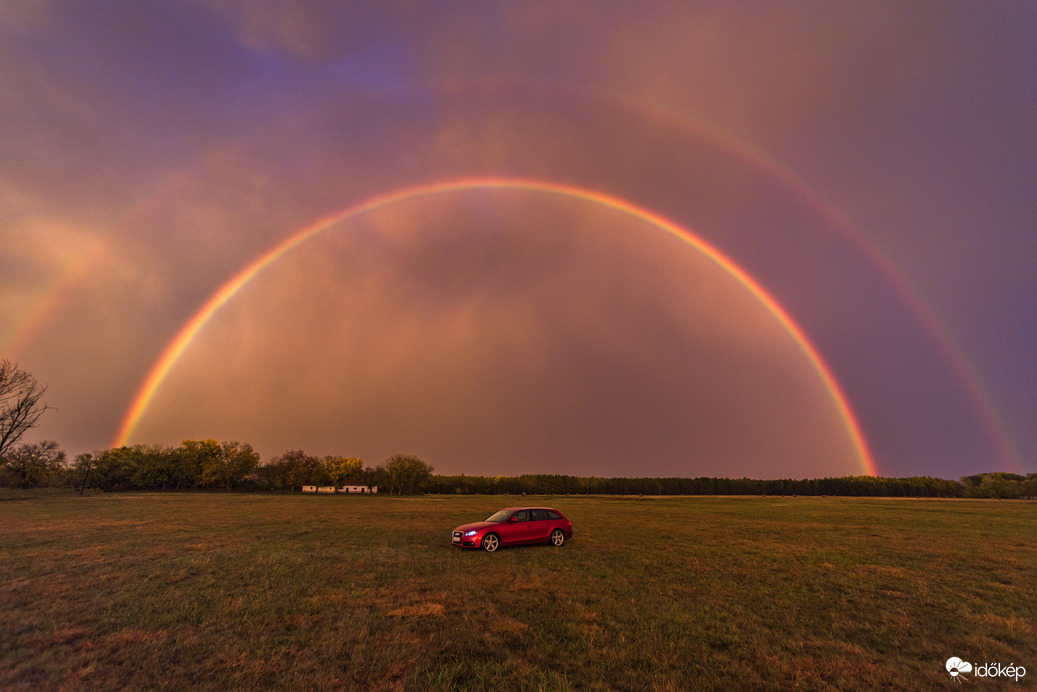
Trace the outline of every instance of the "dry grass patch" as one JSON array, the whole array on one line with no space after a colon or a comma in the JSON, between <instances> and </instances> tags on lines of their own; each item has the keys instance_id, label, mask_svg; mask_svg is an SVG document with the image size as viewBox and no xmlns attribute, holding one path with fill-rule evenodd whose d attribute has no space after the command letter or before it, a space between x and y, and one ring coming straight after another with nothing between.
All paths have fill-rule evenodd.
<instances>
[{"instance_id":1,"label":"dry grass patch","mask_svg":"<svg viewBox=\"0 0 1037 692\"><path fill-rule=\"evenodd\" d=\"M427 602L399 608L388 611L388 615L400 617L417 617L442 616L444 612L444 608L443 604Z\"/></svg>"}]
</instances>

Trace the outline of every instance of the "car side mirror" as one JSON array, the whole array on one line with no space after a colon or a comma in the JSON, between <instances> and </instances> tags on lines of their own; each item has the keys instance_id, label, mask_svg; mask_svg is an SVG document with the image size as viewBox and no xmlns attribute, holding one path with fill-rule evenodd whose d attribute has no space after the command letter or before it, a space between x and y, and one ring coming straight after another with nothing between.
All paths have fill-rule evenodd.
<instances>
[{"instance_id":1,"label":"car side mirror","mask_svg":"<svg viewBox=\"0 0 1037 692\"><path fill-rule=\"evenodd\" d=\"M518 523L518 518L513 516L514 517L509 518L508 523Z\"/></svg>"}]
</instances>

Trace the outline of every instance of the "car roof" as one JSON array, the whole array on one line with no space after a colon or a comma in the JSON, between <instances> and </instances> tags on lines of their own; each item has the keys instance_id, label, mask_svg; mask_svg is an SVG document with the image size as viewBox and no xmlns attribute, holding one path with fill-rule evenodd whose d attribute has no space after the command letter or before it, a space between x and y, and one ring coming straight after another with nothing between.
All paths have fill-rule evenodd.
<instances>
[{"instance_id":1,"label":"car roof","mask_svg":"<svg viewBox=\"0 0 1037 692\"><path fill-rule=\"evenodd\" d=\"M527 509L544 509L554 511L559 511L553 508L544 506L516 506L514 507L509 507L503 508L503 511L515 511Z\"/></svg>"}]
</instances>

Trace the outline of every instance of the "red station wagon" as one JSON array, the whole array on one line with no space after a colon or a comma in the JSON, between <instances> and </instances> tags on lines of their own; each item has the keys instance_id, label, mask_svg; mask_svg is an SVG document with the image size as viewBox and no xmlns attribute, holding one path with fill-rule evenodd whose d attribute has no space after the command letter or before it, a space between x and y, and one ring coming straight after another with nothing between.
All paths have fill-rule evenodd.
<instances>
[{"instance_id":1,"label":"red station wagon","mask_svg":"<svg viewBox=\"0 0 1037 692\"><path fill-rule=\"evenodd\" d=\"M572 523L556 509L540 507L509 507L496 512L484 521L462 525L455 528L451 535L452 544L459 547L482 548L488 552L494 552L501 546L531 543L549 543L557 547L572 537Z\"/></svg>"}]
</instances>

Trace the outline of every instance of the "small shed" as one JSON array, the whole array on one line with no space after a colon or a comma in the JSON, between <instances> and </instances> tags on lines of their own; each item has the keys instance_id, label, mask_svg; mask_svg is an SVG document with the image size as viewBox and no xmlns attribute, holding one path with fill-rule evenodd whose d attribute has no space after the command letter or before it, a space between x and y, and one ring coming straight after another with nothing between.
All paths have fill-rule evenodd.
<instances>
[{"instance_id":1,"label":"small shed","mask_svg":"<svg viewBox=\"0 0 1037 692\"><path fill-rule=\"evenodd\" d=\"M317 491L319 493L330 493L332 494L336 492L335 486L320 486Z\"/></svg>"},{"instance_id":2,"label":"small shed","mask_svg":"<svg viewBox=\"0 0 1037 692\"><path fill-rule=\"evenodd\" d=\"M302 488L302 492L307 493L313 493L317 492L317 486L313 485L304 485Z\"/></svg>"}]
</instances>

